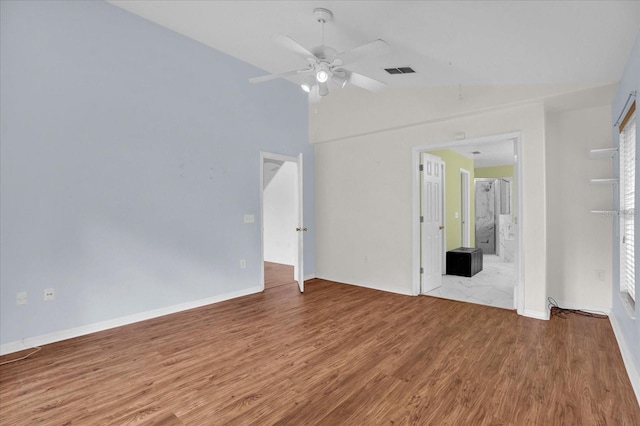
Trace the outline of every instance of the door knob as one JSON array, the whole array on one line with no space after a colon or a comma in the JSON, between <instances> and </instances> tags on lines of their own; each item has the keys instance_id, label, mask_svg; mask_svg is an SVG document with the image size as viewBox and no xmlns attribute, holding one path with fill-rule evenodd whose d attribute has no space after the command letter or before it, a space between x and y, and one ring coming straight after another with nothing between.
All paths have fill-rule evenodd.
<instances>
[{"instance_id":1,"label":"door knob","mask_svg":"<svg viewBox=\"0 0 640 426\"><path fill-rule=\"evenodd\" d=\"M439 226L439 230L442 230L446 227L443 226Z\"/></svg>"},{"instance_id":2,"label":"door knob","mask_svg":"<svg viewBox=\"0 0 640 426\"><path fill-rule=\"evenodd\" d=\"M306 227L303 228L297 227L296 230L298 232L302 231L307 232L308 228Z\"/></svg>"}]
</instances>

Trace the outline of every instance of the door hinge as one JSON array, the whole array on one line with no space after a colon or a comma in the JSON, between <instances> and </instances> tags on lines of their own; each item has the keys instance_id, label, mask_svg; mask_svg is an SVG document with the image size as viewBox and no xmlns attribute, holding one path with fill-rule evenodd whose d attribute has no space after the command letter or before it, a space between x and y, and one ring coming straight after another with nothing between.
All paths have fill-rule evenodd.
<instances>
[{"instance_id":1,"label":"door hinge","mask_svg":"<svg viewBox=\"0 0 640 426\"><path fill-rule=\"evenodd\" d=\"M420 270L420 274L424 274L424 268L421 267Z\"/></svg>"},{"instance_id":2,"label":"door hinge","mask_svg":"<svg viewBox=\"0 0 640 426\"><path fill-rule=\"evenodd\" d=\"M420 216L420 223L423 223L424 221L424 216Z\"/></svg>"},{"instance_id":3,"label":"door hinge","mask_svg":"<svg viewBox=\"0 0 640 426\"><path fill-rule=\"evenodd\" d=\"M422 171L420 172L424 171L424 167L421 163L419 166L419 171Z\"/></svg>"}]
</instances>

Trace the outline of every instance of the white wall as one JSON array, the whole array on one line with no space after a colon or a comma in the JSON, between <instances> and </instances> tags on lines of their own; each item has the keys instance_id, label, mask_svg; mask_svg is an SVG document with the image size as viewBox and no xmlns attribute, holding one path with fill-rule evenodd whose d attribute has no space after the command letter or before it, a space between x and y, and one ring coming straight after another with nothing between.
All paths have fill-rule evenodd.
<instances>
[{"instance_id":1,"label":"white wall","mask_svg":"<svg viewBox=\"0 0 640 426\"><path fill-rule=\"evenodd\" d=\"M612 228L614 217L589 213L590 210L609 210L613 208L613 192L617 187L589 184L590 179L613 177L612 160L594 160L589 158L589 149L611 147L611 109L609 105L599 107L547 113L547 134L546 153L547 175L547 284L548 295L554 298L562 306L608 312L611 308L612 260L609 254L612 250ZM602 272L602 280L598 275L598 271Z\"/></svg>"},{"instance_id":2,"label":"white wall","mask_svg":"<svg viewBox=\"0 0 640 426\"><path fill-rule=\"evenodd\" d=\"M599 92L600 87L580 85L539 85L535 86L497 86L443 87L420 87L388 89L380 93L371 93L350 86L341 91L334 91L321 102L309 108L309 121L310 141L314 143L340 140L346 137L363 136L377 132L430 123L477 114L495 109L513 108L524 104L547 101L551 97L557 97L562 94L570 94L575 97L585 93ZM587 95L582 101L588 103L593 101Z\"/></svg>"},{"instance_id":3,"label":"white wall","mask_svg":"<svg viewBox=\"0 0 640 426\"><path fill-rule=\"evenodd\" d=\"M244 214L260 214L260 151L293 156L304 154L306 242L305 271L314 273L314 152L307 142L307 100L299 88L283 80L252 86L247 80L264 72L105 2L1 2L0 7L1 168L0 235L0 352L21 348L20 341L38 344L234 296L260 290L261 266L260 218L251 224L243 224ZM56 289L55 301L44 302L43 291L50 286ZM17 292L28 292L28 304L16 305ZM240 259L246 259L246 269L240 269Z\"/></svg>"},{"instance_id":4,"label":"white wall","mask_svg":"<svg viewBox=\"0 0 640 426\"><path fill-rule=\"evenodd\" d=\"M577 279L584 281L583 267L560 256L566 248L558 248L558 232L572 234L571 244L584 240L580 250L588 252L589 260L598 257L597 249L603 241L600 231L606 227L606 219L589 215L592 192L576 206L570 205L563 191L570 191L552 184L571 169L558 164L555 154L581 153L579 173L584 174L592 167L605 169L607 164L591 164L588 159L589 143L600 146L611 140L604 135L610 128L603 116L615 90L614 84L596 87L556 86L532 87L481 87L463 88L463 99L459 98L457 88L421 88L411 92L391 89L378 96L354 89L331 96L310 110L310 138L315 143L317 171L317 275L339 281L410 294L413 274L412 253L412 175L411 152L413 147L452 141L462 131L468 139L520 131L523 137L523 150L519 159L523 175L524 208L519 217L524 239L523 262L525 281L524 305L526 315L543 318L547 316L547 296L548 290L568 303L608 307L606 291L611 275L610 261L597 260L591 264L605 271L605 282L595 282L593 269L586 284L575 283ZM572 127L590 129L590 143L572 137L567 147L560 132L570 132ZM554 217L551 226L547 222L547 213L565 209L580 211L581 219L565 215ZM577 235L575 225L593 223L598 232ZM586 177L570 177L569 182L580 181L582 191L589 187ZM547 141L547 119L551 120L553 141ZM551 170L547 166L547 148L554 152ZM553 257L553 270L547 274L547 263ZM546 282L561 274L562 282ZM580 293L585 284L593 295ZM547 183L547 172L553 173L554 181ZM554 248L546 239L553 232ZM581 123L581 119L591 120L587 125ZM553 191L551 197L546 193L550 187Z\"/></svg>"},{"instance_id":5,"label":"white wall","mask_svg":"<svg viewBox=\"0 0 640 426\"><path fill-rule=\"evenodd\" d=\"M412 293L413 268L417 266L412 264L412 173L412 147L455 140L455 133L465 132L467 139L517 131L523 132L524 211L520 218L526 243L524 256L525 278L525 309L531 316L544 316L546 309L546 259L545 156L544 111L541 103L495 110L436 122L385 130L354 137L344 136L338 142L316 143L316 217L318 230L317 245L317 276L325 278L408 294ZM367 109L366 102L362 102L359 107ZM348 121L350 116L345 113L343 120Z\"/></svg>"},{"instance_id":6,"label":"white wall","mask_svg":"<svg viewBox=\"0 0 640 426\"><path fill-rule=\"evenodd\" d=\"M297 182L297 165L292 162L284 162L280 167L273 178L264 190L263 206L264 236L264 260L281 264L294 265L297 251L297 234L295 230L298 225L297 209L298 205Z\"/></svg>"}]
</instances>

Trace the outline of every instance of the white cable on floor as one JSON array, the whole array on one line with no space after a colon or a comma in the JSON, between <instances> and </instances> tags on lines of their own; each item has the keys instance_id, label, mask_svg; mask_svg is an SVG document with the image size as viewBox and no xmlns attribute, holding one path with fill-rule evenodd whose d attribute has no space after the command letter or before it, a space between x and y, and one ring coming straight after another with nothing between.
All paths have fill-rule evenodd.
<instances>
[{"instance_id":1,"label":"white cable on floor","mask_svg":"<svg viewBox=\"0 0 640 426\"><path fill-rule=\"evenodd\" d=\"M3 365L15 362L26 359L38 352L42 349L40 346L36 346L31 348L31 349L35 349L34 351L20 358L15 359L7 361L0 363L0 366ZM24 339L23 341L23 346L24 344Z\"/></svg>"}]
</instances>

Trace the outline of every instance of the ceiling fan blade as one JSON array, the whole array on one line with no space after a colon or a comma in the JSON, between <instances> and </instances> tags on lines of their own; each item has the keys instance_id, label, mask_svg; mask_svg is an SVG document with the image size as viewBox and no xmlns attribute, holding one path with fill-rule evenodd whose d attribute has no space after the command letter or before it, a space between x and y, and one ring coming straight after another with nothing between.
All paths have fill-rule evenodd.
<instances>
[{"instance_id":1,"label":"ceiling fan blade","mask_svg":"<svg viewBox=\"0 0 640 426\"><path fill-rule=\"evenodd\" d=\"M267 75L253 78L249 79L249 83L259 83L279 78L283 78L311 71L313 71L309 69L303 69L299 70L294 70L281 73Z\"/></svg>"},{"instance_id":2,"label":"ceiling fan blade","mask_svg":"<svg viewBox=\"0 0 640 426\"><path fill-rule=\"evenodd\" d=\"M354 63L366 58L381 55L388 52L390 48L388 44L383 40L379 39L350 50L337 54L335 58L341 60L343 64L349 64Z\"/></svg>"},{"instance_id":3,"label":"ceiling fan blade","mask_svg":"<svg viewBox=\"0 0 640 426\"><path fill-rule=\"evenodd\" d=\"M290 51L305 59L312 58L317 58L314 54L307 49L291 38L287 36L281 35L275 35L271 37L273 41Z\"/></svg>"},{"instance_id":4,"label":"ceiling fan blade","mask_svg":"<svg viewBox=\"0 0 640 426\"><path fill-rule=\"evenodd\" d=\"M373 92L378 92L383 90L387 86L386 83L374 79L358 73L352 72L349 75L349 83L353 85L367 90Z\"/></svg>"}]
</instances>

